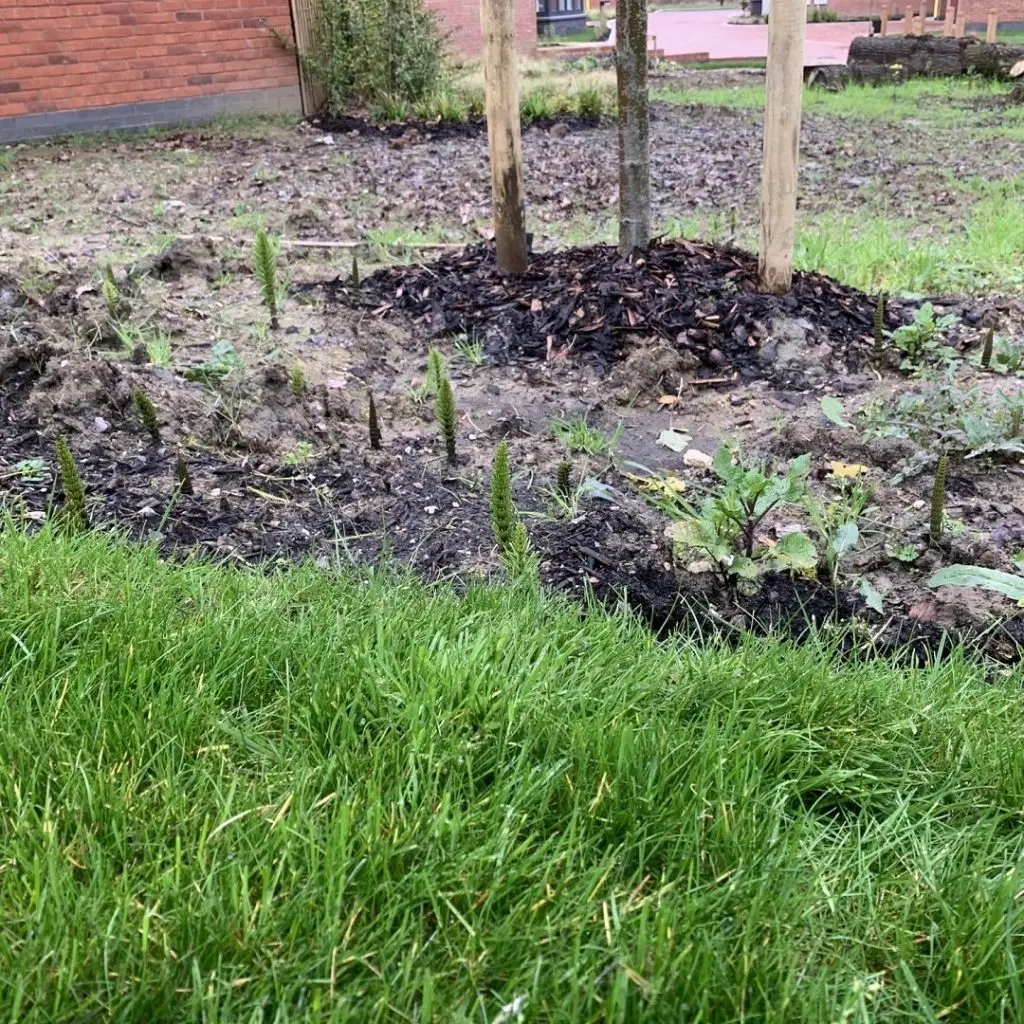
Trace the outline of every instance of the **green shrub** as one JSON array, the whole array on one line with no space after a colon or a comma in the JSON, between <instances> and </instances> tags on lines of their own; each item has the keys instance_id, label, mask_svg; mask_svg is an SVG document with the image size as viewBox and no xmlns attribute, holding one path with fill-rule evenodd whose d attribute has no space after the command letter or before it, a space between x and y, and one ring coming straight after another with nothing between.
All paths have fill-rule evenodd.
<instances>
[{"instance_id":1,"label":"green shrub","mask_svg":"<svg viewBox=\"0 0 1024 1024\"><path fill-rule=\"evenodd\" d=\"M373 108L373 121L384 123L404 122L410 118L410 107L403 99L393 96L388 96L381 99Z\"/></svg>"},{"instance_id":2,"label":"green shrub","mask_svg":"<svg viewBox=\"0 0 1024 1024\"><path fill-rule=\"evenodd\" d=\"M463 96L467 111L468 117L484 117L486 108L485 95L483 89L469 89L463 91Z\"/></svg>"},{"instance_id":3,"label":"green shrub","mask_svg":"<svg viewBox=\"0 0 1024 1024\"><path fill-rule=\"evenodd\" d=\"M540 88L526 94L521 98L520 109L522 121L528 123L553 117L557 111L556 105L550 92L546 89Z\"/></svg>"},{"instance_id":4,"label":"green shrub","mask_svg":"<svg viewBox=\"0 0 1024 1024\"><path fill-rule=\"evenodd\" d=\"M582 117L596 117L602 115L605 109L604 99L600 90L595 87L584 87L578 92L575 99L576 113Z\"/></svg>"},{"instance_id":5,"label":"green shrub","mask_svg":"<svg viewBox=\"0 0 1024 1024\"><path fill-rule=\"evenodd\" d=\"M435 99L436 116L443 122L462 122L468 119L469 114L467 104L457 94L443 90Z\"/></svg>"},{"instance_id":6,"label":"green shrub","mask_svg":"<svg viewBox=\"0 0 1024 1024\"><path fill-rule=\"evenodd\" d=\"M327 94L326 107L333 112L341 111L354 101L385 106L397 101L409 104L428 98L440 89L448 70L444 36L436 13L428 10L423 0L319 0L312 49L299 52L299 59L307 73L322 84Z\"/></svg>"}]
</instances>

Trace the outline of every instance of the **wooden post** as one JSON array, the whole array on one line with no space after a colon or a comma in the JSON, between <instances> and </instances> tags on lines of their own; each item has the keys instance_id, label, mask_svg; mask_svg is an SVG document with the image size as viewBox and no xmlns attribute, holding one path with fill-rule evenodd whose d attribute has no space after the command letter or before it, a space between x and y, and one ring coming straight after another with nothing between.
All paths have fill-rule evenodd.
<instances>
[{"instance_id":1,"label":"wooden post","mask_svg":"<svg viewBox=\"0 0 1024 1024\"><path fill-rule=\"evenodd\" d=\"M761 241L759 261L759 284L763 291L780 294L791 290L795 237L796 199L802 97L806 11L805 0L773 0L770 17L766 73L766 96L761 207Z\"/></svg>"},{"instance_id":2,"label":"wooden post","mask_svg":"<svg viewBox=\"0 0 1024 1024\"><path fill-rule=\"evenodd\" d=\"M965 34L966 20L966 13L960 13L955 23L954 34L955 38L963 38Z\"/></svg>"},{"instance_id":3,"label":"wooden post","mask_svg":"<svg viewBox=\"0 0 1024 1024\"><path fill-rule=\"evenodd\" d=\"M927 16L927 12L925 4L925 0L922 0L921 4L918 34L923 37L927 35L927 29L926 24Z\"/></svg>"},{"instance_id":4,"label":"wooden post","mask_svg":"<svg viewBox=\"0 0 1024 1024\"><path fill-rule=\"evenodd\" d=\"M482 29L484 40L484 69L488 134L492 185L492 203L498 270L504 273L519 273L527 268L523 159L520 122L518 77L513 0L482 0Z\"/></svg>"},{"instance_id":5,"label":"wooden post","mask_svg":"<svg viewBox=\"0 0 1024 1024\"><path fill-rule=\"evenodd\" d=\"M904 36L911 36L915 34L915 21L913 13L913 9L910 5L905 8L904 19Z\"/></svg>"},{"instance_id":6,"label":"wooden post","mask_svg":"<svg viewBox=\"0 0 1024 1024\"><path fill-rule=\"evenodd\" d=\"M986 43L995 43L997 38L998 24L998 16L996 11L992 10L988 16L986 34Z\"/></svg>"},{"instance_id":7,"label":"wooden post","mask_svg":"<svg viewBox=\"0 0 1024 1024\"><path fill-rule=\"evenodd\" d=\"M888 4L883 4L881 9L880 24L880 34L883 38L887 35L888 31L889 11Z\"/></svg>"},{"instance_id":8,"label":"wooden post","mask_svg":"<svg viewBox=\"0 0 1024 1024\"><path fill-rule=\"evenodd\" d=\"M946 0L946 6L943 33L944 38L948 38L952 37L954 32L955 12L955 8L953 0Z\"/></svg>"}]
</instances>

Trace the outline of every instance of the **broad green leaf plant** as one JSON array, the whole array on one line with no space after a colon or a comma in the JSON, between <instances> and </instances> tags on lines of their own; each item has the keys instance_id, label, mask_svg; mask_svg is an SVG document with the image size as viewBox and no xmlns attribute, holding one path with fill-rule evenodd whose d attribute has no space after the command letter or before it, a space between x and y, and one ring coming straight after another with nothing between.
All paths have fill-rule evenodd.
<instances>
[{"instance_id":1,"label":"broad green leaf plant","mask_svg":"<svg viewBox=\"0 0 1024 1024\"><path fill-rule=\"evenodd\" d=\"M678 552L695 552L708 558L726 582L752 581L768 570L811 571L818 565L818 555L812 540L800 530L790 531L775 545L758 538L758 529L771 512L781 506L802 504L808 492L807 481L811 466L809 453L794 459L782 473L776 474L764 466L743 464L735 444L726 444L717 453L712 466L720 485L703 500L699 508L686 507L682 518L668 529Z\"/></svg>"}]
</instances>

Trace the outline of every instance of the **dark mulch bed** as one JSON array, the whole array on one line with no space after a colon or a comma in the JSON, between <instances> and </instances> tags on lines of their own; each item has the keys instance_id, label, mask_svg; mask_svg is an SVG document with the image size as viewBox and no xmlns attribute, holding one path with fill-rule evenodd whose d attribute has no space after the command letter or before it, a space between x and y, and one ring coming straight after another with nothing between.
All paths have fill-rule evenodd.
<instances>
[{"instance_id":1,"label":"dark mulch bed","mask_svg":"<svg viewBox=\"0 0 1024 1024\"><path fill-rule=\"evenodd\" d=\"M431 141L475 136L486 133L487 125L485 117L471 117L463 121L440 120L426 121L415 119L400 122L380 123L351 115L324 115L311 119L312 126L326 134L351 134L409 142L420 140ZM551 117L537 118L523 124L523 130L549 130L556 125L562 125L571 132L595 129L610 122L609 118L598 116L583 116L567 113Z\"/></svg>"},{"instance_id":2,"label":"dark mulch bed","mask_svg":"<svg viewBox=\"0 0 1024 1024\"><path fill-rule=\"evenodd\" d=\"M297 468L255 456L227 456L199 449L187 453L195 494L177 494L173 454L120 432L90 446L71 438L90 502L90 524L97 529L115 528L136 539L156 542L170 558L191 556L255 566L317 558L323 566L339 563L369 564L390 558L428 580L449 579L461 583L494 567L488 497L455 477L439 477L406 451L404 463L361 459L357 452L342 452ZM754 596L737 596L707 578L699 586L667 568L657 529L636 507L599 502L571 522L528 519L530 536L540 560L542 582L586 604L592 600L611 607L623 601L657 632L738 638L747 630L805 640L813 631L833 632L842 650L880 655L896 653L912 661L928 660L960 642L975 643L994 660L1015 663L1024 644L1024 620L1008 621L989 636L947 630L906 619L875 620L852 592L836 592L810 579L771 574ZM35 483L5 473L1 505L30 522L41 522L62 505L61 488L49 479ZM29 458L52 458L52 439L38 429L15 430L0 426L0 469Z\"/></svg>"},{"instance_id":3,"label":"dark mulch bed","mask_svg":"<svg viewBox=\"0 0 1024 1024\"><path fill-rule=\"evenodd\" d=\"M493 245L481 244L425 264L384 268L366 279L357 290L341 278L305 288L322 288L329 300L372 308L379 317L400 311L433 336L467 334L484 340L491 359L553 359L564 355L591 356L606 364L623 355L630 337L658 335L693 355L704 368L703 376L762 378L773 375L768 347L781 320L806 336L801 342L815 362L834 360L852 372L864 363L870 351L875 299L819 274L797 273L790 294L778 297L757 292L757 257L734 247L676 240L656 242L642 257L624 259L612 245L577 248L533 254L527 272L517 276L502 275L496 268ZM887 325L895 328L901 321L894 307L889 310Z\"/></svg>"}]
</instances>

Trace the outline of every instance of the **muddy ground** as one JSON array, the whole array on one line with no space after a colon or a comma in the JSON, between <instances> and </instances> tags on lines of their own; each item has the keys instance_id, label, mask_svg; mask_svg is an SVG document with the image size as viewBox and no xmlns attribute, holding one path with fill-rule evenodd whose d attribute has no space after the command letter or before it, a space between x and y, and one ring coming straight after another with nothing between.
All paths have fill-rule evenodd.
<instances>
[{"instance_id":1,"label":"muddy ground","mask_svg":"<svg viewBox=\"0 0 1024 1024\"><path fill-rule=\"evenodd\" d=\"M1012 455L956 461L949 489L947 536L938 547L925 542L932 475L921 442L872 434L862 410L925 386L889 361L879 369L871 359L870 298L841 289L812 308L751 311L724 331L720 318L664 330L634 325L601 350L588 350L571 314L544 346L515 347L522 330L485 320L491 299L477 299L480 328L466 338L460 319L401 307L396 293L432 270L366 276L388 259L427 265L450 250L392 247L396 239L425 245L477 242L488 234L486 141L482 136L323 134L308 126L264 125L258 129L201 129L149 139L15 149L0 189L0 479L8 506L39 522L60 499L51 442L66 435L82 467L95 524L115 522L172 549L237 560L392 557L429 577L486 575L501 567L490 533L486 484L496 443L509 439L518 501L550 585L611 600L622 593L656 623L727 629L791 621L857 621L856 642L882 647L911 638L932 649L944 630L984 632L993 655L1017 657L1015 606L999 597L923 586L932 569L958 560L1008 570L1024 540L1024 471ZM668 475L697 502L714 482L703 461L729 436L750 456L781 462L809 451L815 492L827 503L840 496L833 463L859 467L873 494L859 544L834 587L809 574L768 576L754 595L725 587L666 539L667 518L638 481ZM759 127L747 113L658 106L652 135L655 207L662 218L703 207L751 213L759 170ZM847 203L884 189L897 212L915 211L940 153L927 146L910 147L900 126L809 121L805 135L804 205ZM614 128L578 126L526 132L531 224L538 252L582 239L615 202ZM982 373L970 366L990 323L1007 337L1020 337L1024 308L1016 298L948 299L960 383L990 394L1020 392L1017 377ZM351 295L351 248L285 247L280 260L286 295L276 328L261 305L246 239L262 224L292 240L360 241L361 284ZM421 397L429 345L444 351L460 409L459 464L446 465L430 399ZM553 435L552 421L582 417L615 447L601 454L572 453ZM568 457L582 492L568 513L551 499L557 464ZM952 157L959 174L1001 173L988 156L970 147ZM716 310L745 292L746 269L709 286ZM159 440L149 437L132 403L141 388L159 411ZM369 450L365 413L371 389L382 417L383 451ZM120 297L113 319L102 291L100 268L111 260ZM792 509L763 525L768 543L804 520ZM530 284L543 304L553 288L571 295L574 281L554 273L547 284ZM847 428L823 416L821 398L840 397ZM884 597L882 613L867 608L859 588L865 578ZM913 304L891 304L888 328L913 317ZM193 495L180 492L178 454L188 466ZM843 303L857 314L839 330L834 316ZM615 286L616 271L596 275Z\"/></svg>"}]
</instances>

